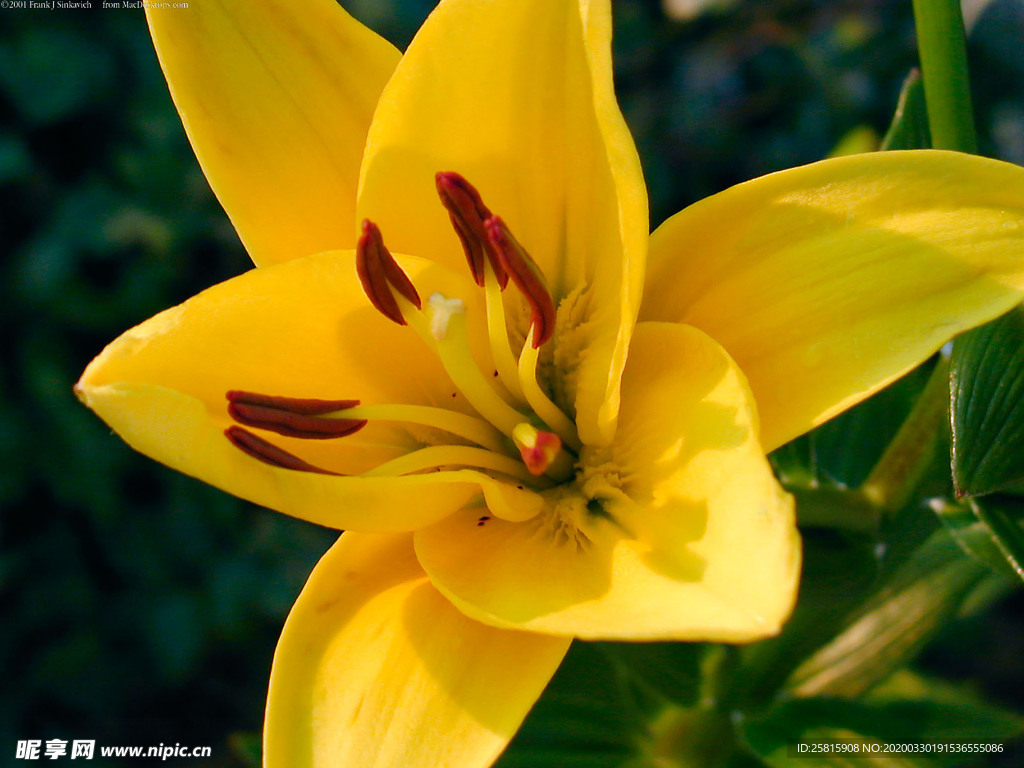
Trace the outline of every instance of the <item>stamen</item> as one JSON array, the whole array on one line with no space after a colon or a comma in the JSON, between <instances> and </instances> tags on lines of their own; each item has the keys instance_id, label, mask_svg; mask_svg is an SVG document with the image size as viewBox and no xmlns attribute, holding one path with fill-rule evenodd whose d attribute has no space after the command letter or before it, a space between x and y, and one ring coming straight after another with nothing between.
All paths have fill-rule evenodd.
<instances>
[{"instance_id":1,"label":"stamen","mask_svg":"<svg viewBox=\"0 0 1024 768\"><path fill-rule=\"evenodd\" d=\"M518 377L525 399L535 414L557 434L568 447L578 452L581 447L574 422L553 402L541 388L537 380L536 370L539 356L539 346L533 343L532 339L537 330L534 326L530 331L524 343L518 362Z\"/></svg>"},{"instance_id":2,"label":"stamen","mask_svg":"<svg viewBox=\"0 0 1024 768\"><path fill-rule=\"evenodd\" d=\"M409 423L436 428L476 443L492 451L505 452L506 444L503 435L488 423L480 419L455 411L429 406L391 404L358 406L348 411L347 416L373 421L385 421Z\"/></svg>"},{"instance_id":3,"label":"stamen","mask_svg":"<svg viewBox=\"0 0 1024 768\"><path fill-rule=\"evenodd\" d=\"M533 347L539 347L546 343L554 333L556 313L554 302L546 286L546 282L539 268L522 246L514 237L499 216L492 216L485 223L489 239L498 256L498 260L531 306L531 321L536 330L533 336Z\"/></svg>"},{"instance_id":4,"label":"stamen","mask_svg":"<svg viewBox=\"0 0 1024 768\"><path fill-rule=\"evenodd\" d=\"M391 477L404 475L440 467L457 466L490 470L528 482L537 487L537 478L528 473L527 468L519 461L508 456L469 446L433 446L411 452L380 465L372 470L362 473L361 477Z\"/></svg>"},{"instance_id":5,"label":"stamen","mask_svg":"<svg viewBox=\"0 0 1024 768\"><path fill-rule=\"evenodd\" d=\"M421 300L411 281L395 260L384 244L379 228L369 220L364 220L356 251L356 265L357 273L365 293L373 305L388 318L400 325L406 325L406 321L392 292L392 288L417 308L421 308Z\"/></svg>"},{"instance_id":6,"label":"stamen","mask_svg":"<svg viewBox=\"0 0 1024 768\"><path fill-rule=\"evenodd\" d=\"M348 436L362 429L367 423L365 419L353 418L331 418L330 414L345 411L360 404L358 400L325 400L290 398L232 390L226 393L229 413L234 420L247 426L272 431L285 436L309 439L330 439Z\"/></svg>"},{"instance_id":7,"label":"stamen","mask_svg":"<svg viewBox=\"0 0 1024 768\"><path fill-rule=\"evenodd\" d=\"M485 304L488 335L492 356L501 382L514 398L521 402L524 400L517 371L517 362L511 350L506 322L505 308L502 297L501 288L498 284L489 262L485 267Z\"/></svg>"},{"instance_id":8,"label":"stamen","mask_svg":"<svg viewBox=\"0 0 1024 768\"><path fill-rule=\"evenodd\" d=\"M525 422L517 425L513 433L513 439L527 468L531 474L538 476L546 474L559 482L566 480L572 474L572 461L562 449L562 443L558 436L550 432L540 431L530 424Z\"/></svg>"},{"instance_id":9,"label":"stamen","mask_svg":"<svg viewBox=\"0 0 1024 768\"><path fill-rule=\"evenodd\" d=\"M278 468L337 476L344 476L338 473L315 466L280 448L268 442L239 426L231 426L225 430L225 435L234 446L250 456L266 464Z\"/></svg>"},{"instance_id":10,"label":"stamen","mask_svg":"<svg viewBox=\"0 0 1024 768\"><path fill-rule=\"evenodd\" d=\"M507 285L509 276L502 266L487 233L484 222L493 216L477 191L462 175L452 172L442 172L435 175L436 187L442 203L448 211L453 225L461 241L475 282L485 288L487 324L492 354L502 384L517 400L522 401L516 370L516 362L509 344L501 293Z\"/></svg>"},{"instance_id":11,"label":"stamen","mask_svg":"<svg viewBox=\"0 0 1024 768\"><path fill-rule=\"evenodd\" d=\"M484 204L478 191L457 172L440 172L435 175L436 187L442 203L449 213L451 221L462 244L475 282L481 287L485 285L485 261L491 264L502 291L508 283L508 276L498 261L494 248L489 240L484 223L492 214Z\"/></svg>"}]
</instances>

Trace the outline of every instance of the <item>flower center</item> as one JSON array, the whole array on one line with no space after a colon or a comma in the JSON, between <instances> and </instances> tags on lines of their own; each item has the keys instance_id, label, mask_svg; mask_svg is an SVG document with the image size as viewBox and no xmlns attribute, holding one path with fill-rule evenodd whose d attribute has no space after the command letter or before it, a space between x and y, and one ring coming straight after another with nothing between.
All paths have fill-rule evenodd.
<instances>
[{"instance_id":1,"label":"flower center","mask_svg":"<svg viewBox=\"0 0 1024 768\"><path fill-rule=\"evenodd\" d=\"M224 433L237 448L265 463L290 470L334 474L333 470L313 465L252 432L250 428L308 440L339 439L356 433L371 421L396 422L430 428L448 434L447 444L425 446L363 472L362 477L386 477L470 467L540 492L572 479L581 446L574 423L539 385L537 374L539 351L554 335L556 310L543 274L501 218L490 213L476 189L456 173L439 173L436 177L437 191L463 246L472 277L484 293L486 333L495 370L485 374L471 352L469 318L462 298L434 293L423 303L415 286L385 246L380 230L371 221L364 221L356 253L357 274L372 305L389 320L413 330L435 352L448 375L477 415L437 407L400 404L363 404L358 400L316 400L233 390L227 393L228 413L235 422ZM502 293L511 281L529 305L530 327L519 354L513 351Z\"/></svg>"}]
</instances>

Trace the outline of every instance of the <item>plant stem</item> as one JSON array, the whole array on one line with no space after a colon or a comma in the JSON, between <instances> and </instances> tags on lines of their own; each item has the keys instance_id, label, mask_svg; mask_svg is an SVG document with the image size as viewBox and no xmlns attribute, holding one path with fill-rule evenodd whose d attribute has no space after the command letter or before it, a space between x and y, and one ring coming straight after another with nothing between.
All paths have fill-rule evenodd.
<instances>
[{"instance_id":1,"label":"plant stem","mask_svg":"<svg viewBox=\"0 0 1024 768\"><path fill-rule=\"evenodd\" d=\"M877 532L880 520L880 509L874 498L861 491L825 487L815 488L790 487L786 489L795 497L798 523L801 528L829 528L864 534L873 534Z\"/></svg>"},{"instance_id":2,"label":"plant stem","mask_svg":"<svg viewBox=\"0 0 1024 768\"><path fill-rule=\"evenodd\" d=\"M939 359L913 409L860 489L862 495L883 512L894 512L903 508L912 498L918 484L936 457L941 429L949 407L949 359L943 354Z\"/></svg>"},{"instance_id":3,"label":"plant stem","mask_svg":"<svg viewBox=\"0 0 1024 768\"><path fill-rule=\"evenodd\" d=\"M933 148L977 153L977 142L974 125L967 63L965 34L959 0L913 0L919 54L923 76L929 124Z\"/></svg>"}]
</instances>

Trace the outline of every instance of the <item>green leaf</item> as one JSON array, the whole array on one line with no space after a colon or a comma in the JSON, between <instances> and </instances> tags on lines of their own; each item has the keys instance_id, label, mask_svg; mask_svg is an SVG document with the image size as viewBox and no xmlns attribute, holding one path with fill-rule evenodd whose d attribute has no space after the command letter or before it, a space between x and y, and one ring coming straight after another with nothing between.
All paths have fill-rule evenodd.
<instances>
[{"instance_id":1,"label":"green leaf","mask_svg":"<svg viewBox=\"0 0 1024 768\"><path fill-rule=\"evenodd\" d=\"M1024 482L1024 406L1024 309L1019 307L998 320L961 336L954 343L951 364L951 420L953 433L952 456L954 482L958 496L974 496L1012 489Z\"/></svg>"},{"instance_id":2,"label":"green leaf","mask_svg":"<svg viewBox=\"0 0 1024 768\"><path fill-rule=\"evenodd\" d=\"M1024 518L1024 501L1011 497L993 497L981 500L971 500L970 505L976 516L989 530L997 547L1011 571L1019 578L1024 578L1024 532L1021 527L1021 522Z\"/></svg>"},{"instance_id":3,"label":"green leaf","mask_svg":"<svg viewBox=\"0 0 1024 768\"><path fill-rule=\"evenodd\" d=\"M909 413L928 379L929 366L921 366L865 401L772 453L770 457L778 475L788 490L800 488L815 489L832 486L841 490L859 486L865 479Z\"/></svg>"},{"instance_id":4,"label":"green leaf","mask_svg":"<svg viewBox=\"0 0 1024 768\"><path fill-rule=\"evenodd\" d=\"M846 721L851 720L848 713L834 711L837 702L813 699L794 702L774 709L767 717L741 720L737 728L749 748L771 768L791 768L795 765L805 768L933 768L933 763L903 754L887 756L849 753L837 754L816 754L809 752L799 753L800 745L858 742L877 743L876 739L864 732L852 729ZM857 707L845 702L838 702L839 706Z\"/></svg>"},{"instance_id":5,"label":"green leaf","mask_svg":"<svg viewBox=\"0 0 1024 768\"><path fill-rule=\"evenodd\" d=\"M817 698L793 700L779 704L763 717L742 719L738 727L747 744L770 766L793 767L797 744L811 742L867 742L873 744L987 744L998 747L1003 740L1019 735L1024 729L1024 719L947 685L916 676L901 676L885 693L857 701ZM820 768L944 768L963 765L978 754L966 756L962 753L875 753L870 755L856 754L811 756L801 759L799 765Z\"/></svg>"},{"instance_id":6,"label":"green leaf","mask_svg":"<svg viewBox=\"0 0 1024 768\"><path fill-rule=\"evenodd\" d=\"M794 669L845 627L848 616L864 598L878 579L879 565L874 546L870 540L841 535L835 532L812 530L804 534L804 562L798 601L793 615L778 637L740 648L740 661L732 675L731 684L724 695L727 705L747 711L756 710L769 705Z\"/></svg>"},{"instance_id":7,"label":"green leaf","mask_svg":"<svg viewBox=\"0 0 1024 768\"><path fill-rule=\"evenodd\" d=\"M729 714L706 706L711 692L702 690L701 679L715 679L717 670L730 658L725 646L679 643L594 643L577 641L495 768L656 768L661 765L682 768L753 768L736 750L738 746ZM694 706L680 706L677 701L694 701Z\"/></svg>"},{"instance_id":8,"label":"green leaf","mask_svg":"<svg viewBox=\"0 0 1024 768\"><path fill-rule=\"evenodd\" d=\"M608 643L598 644L621 672L633 678L637 684L645 686L653 693L681 706L695 706L701 698L701 683L704 671L714 664L724 652L723 647L694 643L655 642L651 643Z\"/></svg>"},{"instance_id":9,"label":"green leaf","mask_svg":"<svg viewBox=\"0 0 1024 768\"><path fill-rule=\"evenodd\" d=\"M1024 517L1024 502L1008 497L994 497L983 500L968 499L957 503L949 502L932 503L932 507L963 550L999 574L1015 579L1024 579L1024 532L1021 528L1021 521Z\"/></svg>"},{"instance_id":10,"label":"green leaf","mask_svg":"<svg viewBox=\"0 0 1024 768\"><path fill-rule=\"evenodd\" d=\"M645 697L637 697L628 680L597 643L575 642L562 665L504 754L496 764L496 768L616 768L638 753L637 747L653 714Z\"/></svg>"},{"instance_id":11,"label":"green leaf","mask_svg":"<svg viewBox=\"0 0 1024 768\"><path fill-rule=\"evenodd\" d=\"M742 648L723 697L726 705L749 713L767 709L783 689L803 695L853 695L875 684L916 653L969 596L986 569L964 555L927 509L909 508L889 521L878 540L818 530L805 531L805 558L799 598L794 614L778 637Z\"/></svg>"},{"instance_id":12,"label":"green leaf","mask_svg":"<svg viewBox=\"0 0 1024 768\"><path fill-rule=\"evenodd\" d=\"M799 696L826 696L850 698L860 696L915 656L941 627L957 613L961 604L988 570L964 555L949 533L940 528L922 546L883 579L878 588L869 599L850 615L846 626L835 638L800 665L787 680L788 691Z\"/></svg>"},{"instance_id":13,"label":"green leaf","mask_svg":"<svg viewBox=\"0 0 1024 768\"><path fill-rule=\"evenodd\" d=\"M903 82L895 114L881 145L881 150L923 149L931 147L931 143L922 78L919 70L915 68L908 75Z\"/></svg>"},{"instance_id":14,"label":"green leaf","mask_svg":"<svg viewBox=\"0 0 1024 768\"><path fill-rule=\"evenodd\" d=\"M881 705L886 711L896 714L902 710L900 717L904 725L912 727L916 737L926 741L941 742L997 741L1016 737L1024 733L1024 716L1006 709L982 698L968 689L907 669L899 671L871 692L864 701L873 705Z\"/></svg>"}]
</instances>

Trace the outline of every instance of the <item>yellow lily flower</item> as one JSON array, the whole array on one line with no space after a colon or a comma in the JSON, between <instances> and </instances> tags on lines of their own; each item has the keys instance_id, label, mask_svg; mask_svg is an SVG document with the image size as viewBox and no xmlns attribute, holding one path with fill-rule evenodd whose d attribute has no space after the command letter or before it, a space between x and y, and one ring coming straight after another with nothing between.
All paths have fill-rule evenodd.
<instances>
[{"instance_id":1,"label":"yellow lily flower","mask_svg":"<svg viewBox=\"0 0 1024 768\"><path fill-rule=\"evenodd\" d=\"M1024 290L1024 169L950 152L891 152L829 160L742 184L682 211L650 236L641 166L612 92L610 0L442 0L403 56L328 0L204 0L186 9L146 10L170 89L204 170L259 268L219 285L123 334L89 366L76 388L82 400L140 452L253 502L346 532L316 568L287 621L274 661L267 714L264 760L268 766L488 766L500 753L554 672L572 639L751 641L777 633L793 605L801 557L791 498L777 485L764 454L873 393L930 355L949 337L1010 309Z\"/></svg>"}]
</instances>

